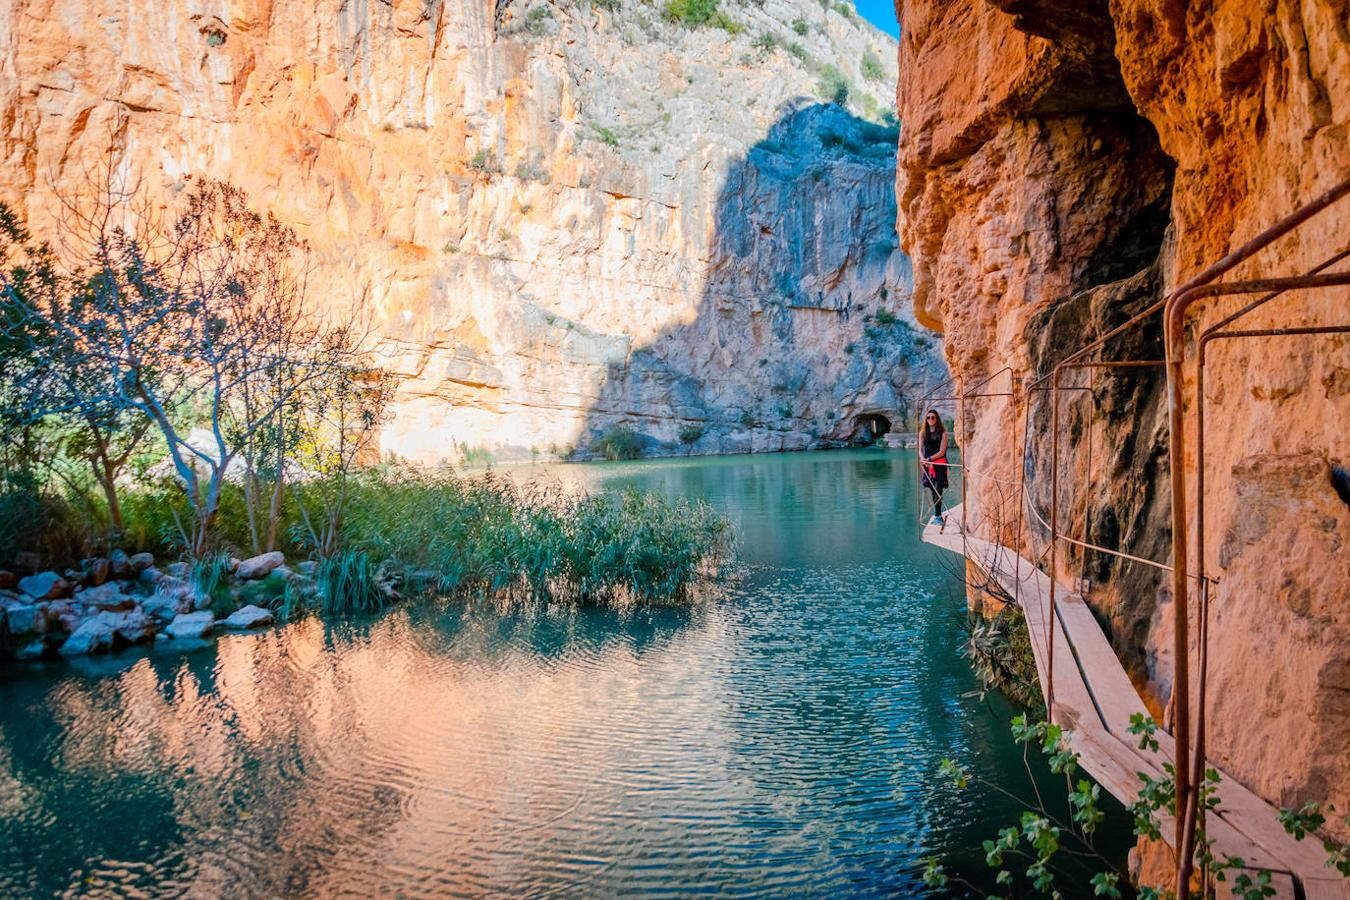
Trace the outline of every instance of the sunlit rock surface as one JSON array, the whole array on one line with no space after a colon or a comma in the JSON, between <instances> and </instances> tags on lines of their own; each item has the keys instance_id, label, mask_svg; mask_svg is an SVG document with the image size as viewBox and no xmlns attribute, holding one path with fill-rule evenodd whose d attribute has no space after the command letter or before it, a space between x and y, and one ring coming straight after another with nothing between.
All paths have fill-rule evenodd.
<instances>
[{"instance_id":1,"label":"sunlit rock surface","mask_svg":"<svg viewBox=\"0 0 1350 900\"><path fill-rule=\"evenodd\" d=\"M1229 1L1198 9L1133 0L1081 4L1039 0L901 1L899 106L904 128L898 166L902 244L913 259L915 308L922 321L942 328L953 373L970 385L1007 364L1035 377L1350 174L1350 50L1343 2L1316 0L1297 5ZM1350 809L1350 566L1346 562L1350 508L1333 489L1330 472L1350 454L1350 345L1337 335L1216 343L1206 370L1206 567L1217 578L1210 616L1209 750L1216 763L1278 805L1328 800ZM1163 562L1170 558L1166 408L1160 369L1118 377L1079 371L1068 383L1095 391L1066 394L1062 410L1060 520L1072 535ZM1061 547L1059 577L1092 579L1091 601L1108 620L1111 639L1161 714L1171 692L1173 664L1169 577L1132 563ZM1050 409L1043 393L1033 401L1030 453L1021 461L1004 400L972 403L971 464L982 468L969 485L969 519L1016 540L1011 480L1023 466L1036 510L1049 510ZM1346 247L1350 204L1342 203L1227 275L1231 279L1302 274ZM1241 324L1245 329L1344 323L1349 291L1291 292ZM1110 347L1109 358L1161 359L1161 320ZM1194 318L1205 327L1242 305L1232 298L1204 303ZM1044 527L1029 516L1019 534L1034 556L1046 549ZM1194 440L1185 449L1194 472Z\"/></svg>"},{"instance_id":2,"label":"sunlit rock surface","mask_svg":"<svg viewBox=\"0 0 1350 900\"><path fill-rule=\"evenodd\" d=\"M331 307L370 310L389 361L407 379L381 448L429 463L487 449L499 458L589 450L595 436L617 423L635 429L651 452L770 450L849 437L863 413L906 414L914 383L940 370L935 343L908 330L909 271L894 232L894 131L879 127L895 74L894 42L862 22L812 0L722 4L742 33L669 24L653 4L623 0L611 10L587 3L296 0L153 4L59 1L10 3L0 10L0 198L17 205L38 232L52 220L56 192L77 197L103 160L165 202L200 175L232 181L312 242L319 263L313 286ZM849 84L848 113L829 103L827 63ZM880 309L900 317L867 330Z\"/></svg>"}]
</instances>

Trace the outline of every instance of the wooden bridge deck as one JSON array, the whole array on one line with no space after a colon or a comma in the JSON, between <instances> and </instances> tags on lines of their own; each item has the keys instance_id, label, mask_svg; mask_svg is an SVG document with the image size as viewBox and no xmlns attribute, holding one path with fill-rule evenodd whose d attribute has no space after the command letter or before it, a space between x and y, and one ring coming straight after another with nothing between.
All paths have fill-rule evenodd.
<instances>
[{"instance_id":1,"label":"wooden bridge deck","mask_svg":"<svg viewBox=\"0 0 1350 900\"><path fill-rule=\"evenodd\" d=\"M960 507L949 512L947 528L924 527L923 541L965 556L1019 601L1026 617L1043 694L1047 683L1047 623L1054 637L1054 721L1070 732L1069 741L1085 768L1103 787L1127 805L1135 801L1141 786L1140 773L1161 777L1163 763L1172 761L1175 749L1170 736L1158 730L1159 752L1141 750L1128 729L1131 714L1148 712L1082 596L1057 584L1054 621L1049 617L1050 579L1044 572L1008 548L962 533ZM1310 838L1297 842L1279 825L1277 810L1221 770L1220 810L1207 816L1207 829L1215 844L1216 855L1240 857L1251 870L1270 870L1278 898L1350 900L1350 884L1335 871L1326 868L1320 841ZM1175 824L1164 817L1161 833L1172 843Z\"/></svg>"}]
</instances>

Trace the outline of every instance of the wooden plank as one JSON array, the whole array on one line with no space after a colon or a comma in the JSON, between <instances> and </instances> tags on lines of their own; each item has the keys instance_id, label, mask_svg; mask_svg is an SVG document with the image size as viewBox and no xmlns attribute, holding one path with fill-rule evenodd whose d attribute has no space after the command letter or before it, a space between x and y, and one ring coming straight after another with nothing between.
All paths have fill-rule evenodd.
<instances>
[{"instance_id":1,"label":"wooden plank","mask_svg":"<svg viewBox=\"0 0 1350 900\"><path fill-rule=\"evenodd\" d=\"M1017 598L1024 610L1043 693L1048 680L1047 622L1054 642L1055 720L1069 731L1070 746L1079 754L1083 768L1122 802L1131 803L1137 798L1141 773L1158 778L1163 764L1174 759L1175 746L1169 734L1158 732L1159 752L1142 750L1128 730L1131 714L1148 712L1083 597L1056 585L1056 620L1050 624L1050 579L1045 573L1007 548L959 532L962 508L948 511L948 527L926 526L923 541L965 556L996 579L1007 592ZM1280 827L1275 809L1243 785L1221 772L1220 813L1208 816L1207 827L1219 853L1242 858L1252 870L1271 870L1278 897L1295 897L1295 873L1310 900L1350 900L1350 884L1326 868L1318 841L1297 842ZM1165 821L1161 831L1171 842L1175 822Z\"/></svg>"},{"instance_id":2,"label":"wooden plank","mask_svg":"<svg viewBox=\"0 0 1350 900\"><path fill-rule=\"evenodd\" d=\"M1091 611L1080 595L1069 595L1056 604L1059 615L1080 662L1087 682L1105 717L1104 727L1118 735L1128 736L1131 715L1137 714L1148 715L1148 711L1133 684L1129 679Z\"/></svg>"},{"instance_id":3,"label":"wooden plank","mask_svg":"<svg viewBox=\"0 0 1350 900\"><path fill-rule=\"evenodd\" d=\"M1305 893L1308 900L1350 900L1350 882L1337 872L1325 869L1315 877L1305 874L1301 878Z\"/></svg>"}]
</instances>

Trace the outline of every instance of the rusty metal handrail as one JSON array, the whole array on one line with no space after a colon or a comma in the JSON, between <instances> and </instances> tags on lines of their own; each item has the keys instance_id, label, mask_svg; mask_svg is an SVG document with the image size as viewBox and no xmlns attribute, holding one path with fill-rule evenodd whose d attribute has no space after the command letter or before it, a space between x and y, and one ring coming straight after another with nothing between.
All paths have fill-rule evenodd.
<instances>
[{"instance_id":1,"label":"rusty metal handrail","mask_svg":"<svg viewBox=\"0 0 1350 900\"><path fill-rule=\"evenodd\" d=\"M1074 352L1022 389L1025 417L1020 466L1021 483L1016 542L1021 548L1023 516L1026 506L1049 530L1050 586L1046 697L1048 714L1053 721L1053 626L1058 614L1056 606L1056 547L1059 540L1173 573L1175 675L1173 689L1176 793L1179 813L1176 829L1178 899L1187 900L1193 848L1198 815L1198 790L1205 749L1209 580L1201 556L1195 574L1188 572L1188 536L1185 510L1183 361L1185 313L1191 305L1205 298L1256 292L1264 295L1203 332L1197 343L1200 399L1197 522L1203 526L1203 353L1208 342L1228 338L1350 333L1350 326L1333 325L1268 329L1224 330L1230 324L1288 290L1350 285L1350 273L1323 274L1324 270L1350 255L1350 250L1342 251L1303 276L1212 283L1350 193L1350 178L1344 179L1174 289L1170 294ZM1169 565L1074 539L1058 532L1058 399L1060 391L1090 389L1060 384L1061 374L1071 368L1136 368L1165 365L1168 383L1171 472L1173 565ZM1051 521L1047 523L1035 507L1026 484L1027 452L1030 444L1031 394L1038 390L1052 393ZM1088 360L1089 356L1158 313L1163 313L1165 360ZM1189 621L1189 581L1200 584L1200 691L1194 756L1191 749ZM1011 403L1013 442L1016 446L1016 395ZM964 407L965 396L959 387L954 399ZM979 387L1011 367L1006 367L980 383ZM1196 542L1203 555L1202 533ZM1013 372L1014 396L1018 376Z\"/></svg>"},{"instance_id":2,"label":"rusty metal handrail","mask_svg":"<svg viewBox=\"0 0 1350 900\"><path fill-rule=\"evenodd\" d=\"M1196 302L1209 297L1258 293L1266 295L1221 323L1223 327L1289 290L1350 285L1350 271L1215 284L1191 288L1170 298L1164 315L1169 375L1169 403L1171 411L1173 519L1174 599L1180 637L1187 640L1189 601L1185 576L1188 564L1189 538L1184 505L1185 491L1184 453L1185 445L1185 420L1183 404L1184 327L1186 313ZM1198 703L1194 755L1185 742L1189 728L1189 673L1177 666L1178 683L1173 693L1176 697L1178 800L1184 799L1184 814L1178 822L1178 885L1189 876L1198 815L1198 783L1205 759L1205 701ZM1350 327L1328 326L1320 328L1262 329L1235 332L1233 336L1258 337L1294 334L1350 332ZM1203 465L1197 471L1197 526L1203 529ZM1203 415L1203 357L1197 354L1198 414ZM1201 644L1200 688L1203 692L1207 681L1207 640ZM1204 575L1203 534L1197 533L1197 574ZM1210 330L1200 339L1205 343L1226 332ZM1201 621L1201 636L1207 639L1207 621ZM1183 772L1187 777L1186 791L1182 791ZM1203 611L1207 620L1207 603L1202 602ZM1186 659L1189 664L1188 653L1177 658ZM1202 423L1196 433L1203 435Z\"/></svg>"}]
</instances>

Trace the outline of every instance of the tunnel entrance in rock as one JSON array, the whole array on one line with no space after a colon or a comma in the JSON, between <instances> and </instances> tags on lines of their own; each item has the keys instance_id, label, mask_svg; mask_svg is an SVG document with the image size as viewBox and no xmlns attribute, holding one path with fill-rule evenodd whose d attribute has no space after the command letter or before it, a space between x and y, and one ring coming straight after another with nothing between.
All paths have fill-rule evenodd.
<instances>
[{"instance_id":1,"label":"tunnel entrance in rock","mask_svg":"<svg viewBox=\"0 0 1350 900\"><path fill-rule=\"evenodd\" d=\"M891 431L892 425L890 420L887 416L877 413L868 413L856 417L850 439L851 443L864 446L872 444Z\"/></svg>"}]
</instances>

